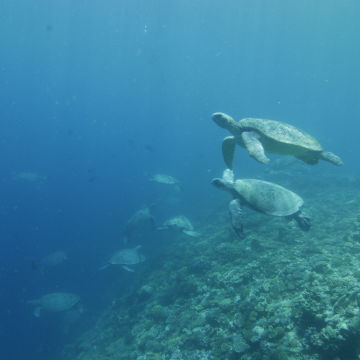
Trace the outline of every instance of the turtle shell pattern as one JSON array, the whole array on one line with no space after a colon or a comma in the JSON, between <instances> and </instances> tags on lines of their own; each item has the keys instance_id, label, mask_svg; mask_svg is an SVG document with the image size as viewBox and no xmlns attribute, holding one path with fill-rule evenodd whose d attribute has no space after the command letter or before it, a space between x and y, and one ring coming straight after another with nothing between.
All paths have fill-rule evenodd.
<instances>
[{"instance_id":1,"label":"turtle shell pattern","mask_svg":"<svg viewBox=\"0 0 360 360\"><path fill-rule=\"evenodd\" d=\"M113 265L132 265L137 264L143 261L144 261L144 256L137 251L137 247L132 249L125 249L118 251L111 256L109 263Z\"/></svg>"},{"instance_id":2,"label":"turtle shell pattern","mask_svg":"<svg viewBox=\"0 0 360 360\"><path fill-rule=\"evenodd\" d=\"M322 151L322 147L318 141L310 135L303 131L289 124L278 121L258 118L244 118L239 121L240 126L245 129L254 130L267 137L275 141L282 143L296 146L301 147L308 150L315 151Z\"/></svg>"},{"instance_id":3,"label":"turtle shell pattern","mask_svg":"<svg viewBox=\"0 0 360 360\"><path fill-rule=\"evenodd\" d=\"M299 210L303 204L302 198L293 192L277 184L255 179L244 179L238 180L234 183L234 190L239 194L240 198L246 201L246 203L256 210L270 215L279 216L288 216L294 214L299 211Z\"/></svg>"},{"instance_id":4,"label":"turtle shell pattern","mask_svg":"<svg viewBox=\"0 0 360 360\"><path fill-rule=\"evenodd\" d=\"M75 305L80 301L80 297L78 295L70 293L51 293L41 297L39 300L39 304L46 310L55 312L67 310L74 306Z\"/></svg>"},{"instance_id":5,"label":"turtle shell pattern","mask_svg":"<svg viewBox=\"0 0 360 360\"><path fill-rule=\"evenodd\" d=\"M188 218L183 215L179 215L166 221L164 224L167 227L171 227L180 229L189 230L191 231L194 230L193 226Z\"/></svg>"}]
</instances>

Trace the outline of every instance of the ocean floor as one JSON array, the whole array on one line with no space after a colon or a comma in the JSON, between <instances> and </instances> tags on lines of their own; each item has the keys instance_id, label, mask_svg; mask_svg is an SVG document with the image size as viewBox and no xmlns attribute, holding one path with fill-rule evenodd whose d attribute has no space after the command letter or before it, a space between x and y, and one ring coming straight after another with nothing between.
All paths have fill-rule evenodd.
<instances>
[{"instance_id":1,"label":"ocean floor","mask_svg":"<svg viewBox=\"0 0 360 360\"><path fill-rule=\"evenodd\" d=\"M241 360L360 360L360 188L358 182L344 179L332 185L327 182L305 189L306 212L312 217L312 229L304 233L292 222L247 211L245 229L247 237L240 241L230 228L226 202L195 227L203 234L198 239L180 234L171 239L162 253L139 266L132 291L115 299L102 314L95 325L64 348L62 360Z\"/></svg>"}]
</instances>

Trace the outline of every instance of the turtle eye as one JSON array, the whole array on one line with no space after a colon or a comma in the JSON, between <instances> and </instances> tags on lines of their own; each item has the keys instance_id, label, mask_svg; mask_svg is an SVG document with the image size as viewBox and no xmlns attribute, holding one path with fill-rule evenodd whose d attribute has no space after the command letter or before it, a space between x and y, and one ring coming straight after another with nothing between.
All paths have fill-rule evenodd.
<instances>
[{"instance_id":1,"label":"turtle eye","mask_svg":"<svg viewBox=\"0 0 360 360\"><path fill-rule=\"evenodd\" d=\"M212 186L213 184L214 186L220 188L218 187L222 187L222 184L221 179L215 178L217 179L213 179L211 182Z\"/></svg>"}]
</instances>

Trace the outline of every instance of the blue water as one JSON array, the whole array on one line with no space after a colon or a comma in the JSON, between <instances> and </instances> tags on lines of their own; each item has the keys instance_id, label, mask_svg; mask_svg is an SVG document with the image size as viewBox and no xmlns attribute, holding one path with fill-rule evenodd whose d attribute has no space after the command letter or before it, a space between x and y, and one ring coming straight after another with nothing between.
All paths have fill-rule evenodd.
<instances>
[{"instance_id":1,"label":"blue water","mask_svg":"<svg viewBox=\"0 0 360 360\"><path fill-rule=\"evenodd\" d=\"M227 134L211 122L210 115L216 111L224 111L238 118L249 116L266 117L289 122L315 135L326 148L340 155L346 165L340 170L358 176L359 118L360 50L358 40L360 3L356 0L285 1L281 0L206 0L57 1L23 1L3 0L0 5L0 186L0 237L1 241L0 268L1 287L0 298L0 343L2 359L51 359L70 338L61 329L56 316L34 318L26 301L53 291L72 291L81 294L88 319L93 318L112 299L115 274L99 275L97 269L109 253L120 244L121 230L128 217L142 205L162 198L163 187L149 183L146 173L167 172L182 181L183 189L177 211L184 210L192 217L206 215L217 196L209 184L212 177L220 175L224 167L220 150L221 139ZM32 269L32 262L55 250L67 250L69 262L44 275ZM243 152L238 152L236 170L239 174L255 174L261 168ZM33 171L45 178L38 181L18 180L16 174ZM130 286L127 272L118 280L125 289ZM332 171L332 165L320 164L324 169Z\"/></svg>"}]
</instances>

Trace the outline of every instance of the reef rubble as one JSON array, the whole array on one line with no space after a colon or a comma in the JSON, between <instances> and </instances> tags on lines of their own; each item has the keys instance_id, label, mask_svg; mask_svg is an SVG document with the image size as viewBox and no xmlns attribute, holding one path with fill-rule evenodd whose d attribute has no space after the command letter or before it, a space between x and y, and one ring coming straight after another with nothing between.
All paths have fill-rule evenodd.
<instances>
[{"instance_id":1,"label":"reef rubble","mask_svg":"<svg viewBox=\"0 0 360 360\"><path fill-rule=\"evenodd\" d=\"M246 224L247 234L245 239L239 240L229 227L226 210L218 210L207 217L199 226L202 236L192 240L182 234L177 234L162 254L163 261L147 263L137 274L136 282L131 292L114 300L102 314L95 325L64 348L63 359L70 360L310 360L351 360L360 359L360 192L355 186L319 190L307 198L306 206L313 219L313 229L305 233L298 230L295 224L253 213Z\"/></svg>"}]
</instances>

